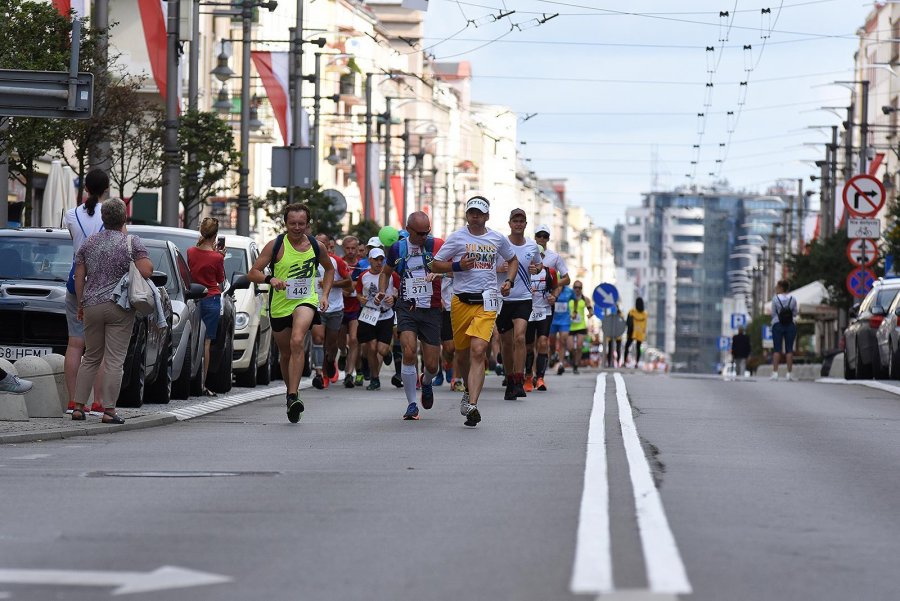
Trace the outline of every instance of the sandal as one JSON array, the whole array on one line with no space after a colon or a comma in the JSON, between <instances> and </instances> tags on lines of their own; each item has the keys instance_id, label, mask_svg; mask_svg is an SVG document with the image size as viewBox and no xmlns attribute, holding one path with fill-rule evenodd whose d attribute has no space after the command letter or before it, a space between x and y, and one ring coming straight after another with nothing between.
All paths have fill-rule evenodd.
<instances>
[{"instance_id":1,"label":"sandal","mask_svg":"<svg viewBox=\"0 0 900 601\"><path fill-rule=\"evenodd\" d=\"M71 418L74 421L84 421L86 418L86 414L84 410L75 408L77 409L72 409Z\"/></svg>"},{"instance_id":2,"label":"sandal","mask_svg":"<svg viewBox=\"0 0 900 601\"><path fill-rule=\"evenodd\" d=\"M105 424L115 424L120 425L125 423L125 420L117 414L104 413L103 417L101 418L101 422Z\"/></svg>"}]
</instances>

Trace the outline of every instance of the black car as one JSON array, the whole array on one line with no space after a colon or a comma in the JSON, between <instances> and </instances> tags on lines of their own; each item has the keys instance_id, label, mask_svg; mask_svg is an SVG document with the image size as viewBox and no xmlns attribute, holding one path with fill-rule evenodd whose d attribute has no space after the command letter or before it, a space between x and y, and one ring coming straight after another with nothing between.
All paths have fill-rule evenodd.
<instances>
[{"instance_id":1,"label":"black car","mask_svg":"<svg viewBox=\"0 0 900 601\"><path fill-rule=\"evenodd\" d=\"M66 297L66 282L72 265L73 245L68 230L46 228L0 229L0 356L11 361L30 355L65 354L68 340L68 331L65 307ZM171 303L165 289L167 275L155 271L151 279L159 289L168 323L166 327L157 327L155 317L136 318L124 365L118 406L138 407L147 402L169 403L171 387Z\"/></svg>"},{"instance_id":2,"label":"black car","mask_svg":"<svg viewBox=\"0 0 900 601\"><path fill-rule=\"evenodd\" d=\"M235 317L236 313L233 294L235 288L227 283L222 296L222 311L216 337L210 348L210 358L205 386L211 391L222 393L230 391L233 384L232 358L234 349ZM189 289L191 285L191 277L185 258L187 249L197 244L199 236L197 231L179 228L142 225L128 225L129 232L139 235L145 242L151 240L167 241L172 243L180 250L176 262L180 276ZM205 333L205 328L200 327Z\"/></svg>"}]
</instances>

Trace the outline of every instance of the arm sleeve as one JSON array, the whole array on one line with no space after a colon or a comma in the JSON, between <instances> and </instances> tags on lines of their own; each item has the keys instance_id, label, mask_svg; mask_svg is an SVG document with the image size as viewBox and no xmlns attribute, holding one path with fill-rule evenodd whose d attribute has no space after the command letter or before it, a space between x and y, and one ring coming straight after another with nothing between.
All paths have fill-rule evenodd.
<instances>
[{"instance_id":1,"label":"arm sleeve","mask_svg":"<svg viewBox=\"0 0 900 601\"><path fill-rule=\"evenodd\" d=\"M337 268L336 270L341 279L346 279L349 275L349 270L346 262L342 259L336 256L335 260Z\"/></svg>"},{"instance_id":2,"label":"arm sleeve","mask_svg":"<svg viewBox=\"0 0 900 601\"><path fill-rule=\"evenodd\" d=\"M86 245L82 245L76 253L74 259L75 264L84 264L86 261L85 253L85 249Z\"/></svg>"},{"instance_id":3,"label":"arm sleeve","mask_svg":"<svg viewBox=\"0 0 900 601\"><path fill-rule=\"evenodd\" d=\"M133 236L132 241L132 260L135 261L143 258L147 258L149 254L146 248L141 240L138 236Z\"/></svg>"},{"instance_id":4,"label":"arm sleeve","mask_svg":"<svg viewBox=\"0 0 900 601\"><path fill-rule=\"evenodd\" d=\"M362 283L362 279L358 278L356 281L355 288L358 294L362 295L363 289Z\"/></svg>"}]
</instances>

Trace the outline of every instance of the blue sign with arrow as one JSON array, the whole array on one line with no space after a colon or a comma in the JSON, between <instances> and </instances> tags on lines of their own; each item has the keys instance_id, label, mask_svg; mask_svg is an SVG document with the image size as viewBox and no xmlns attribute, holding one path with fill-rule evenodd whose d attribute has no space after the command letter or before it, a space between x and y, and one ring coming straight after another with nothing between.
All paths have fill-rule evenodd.
<instances>
[{"instance_id":1,"label":"blue sign with arrow","mask_svg":"<svg viewBox=\"0 0 900 601\"><path fill-rule=\"evenodd\" d=\"M607 283L602 283L595 288L592 296L596 306L603 308L614 309L619 299L619 294L617 289L613 284Z\"/></svg>"}]
</instances>

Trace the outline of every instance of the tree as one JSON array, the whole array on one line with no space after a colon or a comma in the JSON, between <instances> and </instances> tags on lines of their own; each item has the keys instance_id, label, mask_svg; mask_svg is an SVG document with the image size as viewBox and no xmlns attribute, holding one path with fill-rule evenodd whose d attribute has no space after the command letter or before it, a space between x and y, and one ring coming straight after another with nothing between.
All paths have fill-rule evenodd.
<instances>
[{"instance_id":1,"label":"tree","mask_svg":"<svg viewBox=\"0 0 900 601\"><path fill-rule=\"evenodd\" d=\"M846 288L846 278L851 268L846 255L846 248L849 242L846 231L842 229L825 240L818 239L807 245L806 252L792 255L788 260L788 266L792 277L793 289L815 281L822 281L828 291L828 304L840 308L849 308L855 300ZM884 270L879 264L872 268L878 276Z\"/></svg>"},{"instance_id":2,"label":"tree","mask_svg":"<svg viewBox=\"0 0 900 601\"><path fill-rule=\"evenodd\" d=\"M112 185L118 196L124 199L126 190L130 185L132 198L143 188L159 188L162 182L164 128L165 112L159 104L138 92L143 78L132 77L109 89L108 94L109 99L108 108L110 127L109 133L110 151L110 177Z\"/></svg>"},{"instance_id":3,"label":"tree","mask_svg":"<svg viewBox=\"0 0 900 601\"><path fill-rule=\"evenodd\" d=\"M319 185L315 184L315 188L294 188L294 202L306 204L310 209L312 219L310 231L315 234L325 234L336 237L340 236L343 231L342 225L331 207L331 201L323 192ZM283 211L288 202L288 191L269 189L264 202L257 201L253 207L263 209L269 219L276 224L278 229L284 229Z\"/></svg>"},{"instance_id":4,"label":"tree","mask_svg":"<svg viewBox=\"0 0 900 601\"><path fill-rule=\"evenodd\" d=\"M4 0L0 5L0 41L0 68L33 70L64 71L68 70L70 51L71 22L59 14L52 4L32 2L21 0ZM14 177L25 186L25 210L30 212L36 161L61 146L69 134L71 121L58 119L16 118L11 120L4 140L0 140L0 146L7 152L10 176Z\"/></svg>"},{"instance_id":5,"label":"tree","mask_svg":"<svg viewBox=\"0 0 900 601\"><path fill-rule=\"evenodd\" d=\"M378 236L381 226L376 222L370 219L364 219L352 226L349 230L349 234L355 236L362 244L366 244L369 239L374 236Z\"/></svg>"},{"instance_id":6,"label":"tree","mask_svg":"<svg viewBox=\"0 0 900 601\"><path fill-rule=\"evenodd\" d=\"M228 188L227 176L231 173L238 173L241 154L235 149L233 131L229 125L212 112L187 111L179 118L178 139L181 156L181 174L196 174L195 185L183 186L180 199L186 216L199 211L200 207L211 197Z\"/></svg>"},{"instance_id":7,"label":"tree","mask_svg":"<svg viewBox=\"0 0 900 601\"><path fill-rule=\"evenodd\" d=\"M886 222L886 228L882 238L882 256L893 256L895 261L900 260L900 197L895 197L893 201L889 203Z\"/></svg>"}]
</instances>

